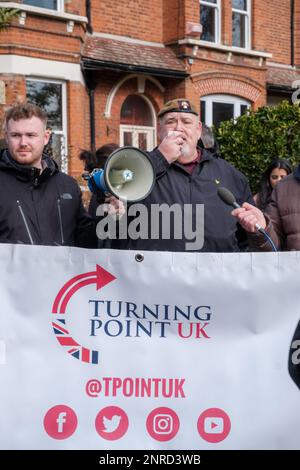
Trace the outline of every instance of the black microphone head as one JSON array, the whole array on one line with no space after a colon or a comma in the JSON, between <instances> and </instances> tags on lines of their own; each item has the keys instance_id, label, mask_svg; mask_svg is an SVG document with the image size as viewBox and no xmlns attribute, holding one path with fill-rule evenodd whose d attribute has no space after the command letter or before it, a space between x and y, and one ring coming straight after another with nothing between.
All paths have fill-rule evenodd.
<instances>
[{"instance_id":1,"label":"black microphone head","mask_svg":"<svg viewBox=\"0 0 300 470\"><path fill-rule=\"evenodd\" d=\"M227 188L223 187L219 187L217 191L218 195L222 200L225 203L229 205L234 207L238 207L238 205L234 196Z\"/></svg>"}]
</instances>

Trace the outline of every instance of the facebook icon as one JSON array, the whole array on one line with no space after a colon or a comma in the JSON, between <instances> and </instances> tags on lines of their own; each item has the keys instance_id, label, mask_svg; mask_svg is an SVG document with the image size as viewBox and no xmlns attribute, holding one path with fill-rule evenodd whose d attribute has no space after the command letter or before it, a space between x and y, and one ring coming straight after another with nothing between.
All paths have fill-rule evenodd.
<instances>
[{"instance_id":1,"label":"facebook icon","mask_svg":"<svg viewBox=\"0 0 300 470\"><path fill-rule=\"evenodd\" d=\"M69 438L75 431L77 427L77 418L76 414L73 409L65 405L57 405L48 410L44 417L44 428L46 432L51 438L60 440Z\"/></svg>"}]
</instances>

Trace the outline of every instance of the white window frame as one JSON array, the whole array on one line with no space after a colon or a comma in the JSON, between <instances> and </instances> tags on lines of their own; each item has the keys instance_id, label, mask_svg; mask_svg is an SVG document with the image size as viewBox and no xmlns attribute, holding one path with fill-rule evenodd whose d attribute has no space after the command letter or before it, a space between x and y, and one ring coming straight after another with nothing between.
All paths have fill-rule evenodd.
<instances>
[{"instance_id":1,"label":"white window frame","mask_svg":"<svg viewBox=\"0 0 300 470\"><path fill-rule=\"evenodd\" d=\"M200 13L201 11L201 6L205 6L216 9L215 10L215 37L215 41L209 41L202 39L204 40L200 39L205 43L214 44L220 44L221 40L221 1L219 0L215 3L213 3L203 0L199 0L200 6ZM201 18L200 16L200 20L201 22Z\"/></svg>"},{"instance_id":2,"label":"white window frame","mask_svg":"<svg viewBox=\"0 0 300 470\"><path fill-rule=\"evenodd\" d=\"M55 9L43 7L34 5L30 5L26 4L26 6L32 6L30 7L35 8L47 11L64 12L64 0L57 0L57 8Z\"/></svg>"},{"instance_id":3,"label":"white window frame","mask_svg":"<svg viewBox=\"0 0 300 470\"><path fill-rule=\"evenodd\" d=\"M63 153L61 163L61 169L64 173L68 173L68 145L67 122L67 99L66 82L62 80L58 80L50 78L44 77L39 78L28 76L26 77L26 81L49 83L53 83L58 84L62 86L62 130L53 130L52 133L63 136L64 146Z\"/></svg>"},{"instance_id":4,"label":"white window frame","mask_svg":"<svg viewBox=\"0 0 300 470\"><path fill-rule=\"evenodd\" d=\"M211 127L213 124L213 103L219 103L234 104L234 109L233 118L235 119L241 115L240 110L240 105L246 105L248 109L251 108L251 103L243 98L237 96L221 94L217 94L211 95L201 97L201 101L205 101L206 104L205 109L205 124Z\"/></svg>"},{"instance_id":5,"label":"white window frame","mask_svg":"<svg viewBox=\"0 0 300 470\"><path fill-rule=\"evenodd\" d=\"M251 0L246 0L246 10L243 10L232 8L232 13L237 13L244 16L245 18L245 46L234 46L233 44L233 47L237 47L245 49L251 49Z\"/></svg>"},{"instance_id":6,"label":"white window frame","mask_svg":"<svg viewBox=\"0 0 300 470\"><path fill-rule=\"evenodd\" d=\"M126 125L120 125L120 145L121 147L125 145L124 142L124 133L127 132L132 134L132 146L137 147L138 147L138 137L139 133L147 134L147 151L152 151L156 144L155 141L155 128L153 127L148 126Z\"/></svg>"}]
</instances>

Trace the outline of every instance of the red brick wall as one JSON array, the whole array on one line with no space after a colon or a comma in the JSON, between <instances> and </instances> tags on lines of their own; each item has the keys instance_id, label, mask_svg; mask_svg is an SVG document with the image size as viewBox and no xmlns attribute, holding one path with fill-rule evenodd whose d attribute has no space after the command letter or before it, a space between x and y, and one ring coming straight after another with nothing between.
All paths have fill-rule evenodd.
<instances>
[{"instance_id":1,"label":"red brick wall","mask_svg":"<svg viewBox=\"0 0 300 470\"><path fill-rule=\"evenodd\" d=\"M222 30L221 39L222 44L229 46L232 44L232 13L231 0L223 0L221 8L221 26Z\"/></svg>"},{"instance_id":2,"label":"red brick wall","mask_svg":"<svg viewBox=\"0 0 300 470\"><path fill-rule=\"evenodd\" d=\"M85 4L86 2L82 0L65 0L65 10L66 12L82 16L86 16L86 11Z\"/></svg>"},{"instance_id":3,"label":"red brick wall","mask_svg":"<svg viewBox=\"0 0 300 470\"><path fill-rule=\"evenodd\" d=\"M67 106L70 111L68 115L68 133L69 173L76 177L81 175L83 168L83 164L78 157L81 150L90 148L90 135L89 131L90 127L90 120L88 95L83 85L78 82L68 82L67 97L68 101Z\"/></svg>"},{"instance_id":4,"label":"red brick wall","mask_svg":"<svg viewBox=\"0 0 300 470\"><path fill-rule=\"evenodd\" d=\"M212 58L208 57L207 59L195 60L192 70L191 81L197 92L197 97L198 101L201 96L212 94L229 94L241 97L251 102L254 109L265 104L266 96L265 86L266 76L266 71L265 67L259 67L255 66L254 59L252 64L246 67L241 64L228 64L220 59L218 64L213 60L208 60ZM211 52L211 56L215 53Z\"/></svg>"},{"instance_id":5,"label":"red brick wall","mask_svg":"<svg viewBox=\"0 0 300 470\"><path fill-rule=\"evenodd\" d=\"M79 53L83 41L84 33L82 26L76 24L73 33L67 33L66 28L66 21L52 20L48 18L31 16L27 15L25 26L21 26L16 22L4 32L0 33L0 53L6 53L24 55L32 57L47 58L55 60L60 60L74 62L79 62L80 55Z\"/></svg>"},{"instance_id":6,"label":"red brick wall","mask_svg":"<svg viewBox=\"0 0 300 470\"><path fill-rule=\"evenodd\" d=\"M177 38L183 36L184 26L184 21L183 2L178 2L178 0L169 0L167 1L163 1L163 17L162 22L163 34L162 39L164 43L169 43L173 41L177 40Z\"/></svg>"},{"instance_id":7,"label":"red brick wall","mask_svg":"<svg viewBox=\"0 0 300 470\"><path fill-rule=\"evenodd\" d=\"M260 0L254 0L253 3L252 30L252 45L254 49L268 52L273 54L272 61L284 64L290 64L291 50L290 32L291 30L290 21L291 13L290 8L291 4L290 0L266 0L263 2Z\"/></svg>"},{"instance_id":8,"label":"red brick wall","mask_svg":"<svg viewBox=\"0 0 300 470\"><path fill-rule=\"evenodd\" d=\"M162 30L162 6L163 0L152 0L150 3L149 0L92 0L93 27L94 31L130 37L148 41L161 42L163 37ZM174 21L175 15L172 14L169 19L171 23Z\"/></svg>"}]
</instances>

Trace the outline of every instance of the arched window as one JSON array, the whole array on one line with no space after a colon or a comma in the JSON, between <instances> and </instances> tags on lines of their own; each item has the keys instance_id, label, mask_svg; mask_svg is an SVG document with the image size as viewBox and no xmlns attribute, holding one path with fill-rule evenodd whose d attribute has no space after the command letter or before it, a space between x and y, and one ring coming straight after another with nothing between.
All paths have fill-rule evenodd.
<instances>
[{"instance_id":1,"label":"arched window","mask_svg":"<svg viewBox=\"0 0 300 470\"><path fill-rule=\"evenodd\" d=\"M122 106L120 120L120 142L121 146L133 146L141 149L142 150L152 150L155 144L155 124L154 111L150 103L145 98L138 95L129 95L125 100Z\"/></svg>"}]
</instances>

